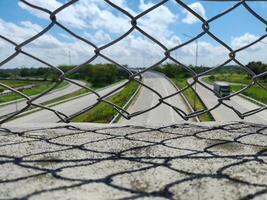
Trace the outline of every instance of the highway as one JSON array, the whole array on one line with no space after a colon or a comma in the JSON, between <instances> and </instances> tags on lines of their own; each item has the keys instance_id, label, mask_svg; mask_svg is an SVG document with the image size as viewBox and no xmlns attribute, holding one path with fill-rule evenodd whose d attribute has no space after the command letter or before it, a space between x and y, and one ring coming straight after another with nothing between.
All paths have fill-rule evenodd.
<instances>
[{"instance_id":1,"label":"highway","mask_svg":"<svg viewBox=\"0 0 267 200\"><path fill-rule=\"evenodd\" d=\"M172 124L181 122L185 122L172 108L165 104L161 104L160 106L148 112L138 116L134 117L129 120L121 119L118 123L125 124L139 124L143 125L148 124ZM143 73L143 82L148 86L152 88L158 92L164 97L174 93L177 91L173 85L163 76L157 73L149 72ZM135 102L129 107L128 112L132 113L147 109L152 107L159 102L159 98L156 94L144 87L142 87L138 96ZM184 101L180 95L178 95L166 100L169 103L178 107L188 113L188 108Z\"/></svg>"},{"instance_id":2,"label":"highway","mask_svg":"<svg viewBox=\"0 0 267 200\"><path fill-rule=\"evenodd\" d=\"M231 121L239 121L241 120L234 111L227 107L223 105L221 105L221 106L212 111L211 112L216 121L226 122ZM242 113L258 108L258 106L251 102L239 96L235 96L228 100L224 102L238 110ZM209 110L211 108L218 103L218 100L214 93L206 89L206 88L199 84L197 84L197 90L196 90L198 94ZM261 112L245 118L245 121L255 123L267 124L267 110L265 110ZM213 88L213 86L206 83L201 79L200 78L201 83L202 83L208 86L209 88ZM191 83L192 79L188 81Z\"/></svg>"},{"instance_id":3,"label":"highway","mask_svg":"<svg viewBox=\"0 0 267 200\"><path fill-rule=\"evenodd\" d=\"M146 113L136 116L129 120L121 118L119 122L121 124L128 124L147 125L156 124L176 124L174 123L185 122L172 108L162 103L160 106ZM143 82L148 86L154 89L164 97L176 92L175 88L165 77L160 74L152 72L147 72L143 74ZM52 108L69 116L74 114L96 103L96 95L92 94L87 95L52 107ZM151 108L159 102L159 97L155 93L144 87L141 87L140 91L132 104L128 109L128 113L134 113ZM55 114L50 111L42 110L16 119L8 123L49 123L58 122L59 118ZM211 112L216 121L226 122L233 121L241 121L237 114L229 108L223 105L222 105ZM239 96L231 97L231 101L224 101L229 105L237 109L242 113L257 108L258 106L251 102ZM208 90L199 84L197 84L197 92L202 100L209 109L217 104L218 100L214 93ZM188 113L189 109L180 94L166 100L166 102L179 108ZM255 123L267 124L267 109L250 117L245 117L245 121ZM101 96L106 94L123 84L125 82L122 82L106 88L98 92ZM65 89L46 95L55 98L59 95L61 96L71 89ZM43 97L37 102L42 102L47 101L49 97ZM199 80L203 83L212 88L212 85L208 85L201 80ZM71 90L75 91L75 86L73 85ZM15 105L6 105L10 107ZM6 107L6 106L0 108L0 110ZM24 102L20 102L17 104L21 104Z\"/></svg>"},{"instance_id":4,"label":"highway","mask_svg":"<svg viewBox=\"0 0 267 200\"><path fill-rule=\"evenodd\" d=\"M72 83L69 83L66 87L52 91L49 93L35 100L34 103L40 104L63 96L81 89L81 87L76 85ZM6 105L4 104L0 105L0 117L5 116L9 114L13 113L23 108L27 105L25 100L18 101L13 102L15 103L7 104ZM80 81L76 80L74 81L82 85L84 85L87 83Z\"/></svg>"},{"instance_id":5,"label":"highway","mask_svg":"<svg viewBox=\"0 0 267 200\"><path fill-rule=\"evenodd\" d=\"M64 114L69 116L81 111L94 104L97 102L97 96L91 93L89 94L79 98L62 103L52 107L51 108L60 112L64 113ZM41 110L31 114L18 118L7 123L8 124L12 124L17 123L21 124L22 123L54 123L59 121L60 120L53 112L46 110ZM108 93L117 88L125 83L125 81L119 83L111 85L111 86L98 91L98 93L102 96Z\"/></svg>"}]
</instances>

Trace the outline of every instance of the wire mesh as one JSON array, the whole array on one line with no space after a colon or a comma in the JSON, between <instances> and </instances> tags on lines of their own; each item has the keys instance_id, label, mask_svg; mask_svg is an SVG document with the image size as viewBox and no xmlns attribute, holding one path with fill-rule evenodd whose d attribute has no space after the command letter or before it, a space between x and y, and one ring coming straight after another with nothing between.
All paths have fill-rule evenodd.
<instances>
[{"instance_id":1,"label":"wire mesh","mask_svg":"<svg viewBox=\"0 0 267 200\"><path fill-rule=\"evenodd\" d=\"M226 100L238 95L256 85L267 91L267 88L258 81L266 77L267 71L259 74L254 73L251 69L244 65L237 59L236 55L241 52L260 42L267 37L266 33L251 43L237 49L232 48L215 34L210 29L211 23L221 18L225 15L233 11L239 7L243 6L246 10L266 27L267 21L262 17L247 4L246 0L237 1L235 5L209 19L205 19L195 11L182 1L176 0L177 5L183 8L200 20L202 24L202 29L199 33L189 40L172 48L167 48L167 46L145 31L138 25L138 21L145 16L171 0L163 0L155 4L151 7L135 16L134 16L126 9L119 6L113 2L108 0L104 0L105 3L115 10L128 18L131 25L130 29L117 38L102 46L98 46L91 41L77 34L68 27L64 25L57 20L57 15L68 7L73 6L79 0L72 0L65 3L60 7L53 11L47 9L31 3L25 0L19 0L23 3L33 9L50 15L50 23L41 31L27 40L20 43L16 43L10 38L0 35L0 39L4 40L15 47L15 52L0 63L0 67L11 61L17 56L22 54L43 64L54 70L57 75L57 83L50 89L38 95L31 97L24 94L16 89L1 83L1 86L12 91L26 100L27 102L26 106L11 114L2 119L0 123L3 123L19 115L32 106L38 107L52 112L57 115L60 121L67 122L71 119L93 108L101 102L105 102L114 108L120 115L126 119L130 119L143 114L152 110L163 104L170 106L181 117L185 120L210 112L223 105L232 110L242 119L260 112L267 108L265 104L257 108L243 113L236 108L227 104ZM87 61L77 66L73 69L64 73L62 70L46 61L27 52L24 47L36 40L53 28L55 25L78 40L84 42L94 49L94 56L88 57ZM145 69L137 72L130 70L122 64L118 63L115 59L105 54L104 51L124 39L134 31L137 31L149 40L160 47L164 52L164 57ZM97 91L66 77L73 74L88 64L92 63L99 58L103 59L111 63L124 70L128 73L128 80L117 88L103 95ZM182 61L172 56L173 52L202 38L203 36L207 36L217 42L229 52L229 57L221 64L205 72L199 73L196 72ZM35 102L40 98L56 88L63 81L69 82L87 90L93 93L96 97L97 103L90 105L85 109L79 110L75 114L70 116L50 107ZM181 89L175 93L168 96L163 96L158 92L144 83L139 77L148 71L163 63L168 59L181 66L186 70L193 74L193 81L186 87ZM251 78L251 83L239 91L230 94L229 96L223 97L206 85L201 82L200 78L230 63L233 62L245 70ZM121 107L107 100L107 98L119 91L132 81L134 81L154 93L158 98L158 104L144 110L132 113ZM199 84L214 94L218 97L218 103L211 108L202 110L195 110L190 113L187 113L178 107L168 103L168 99L172 97L180 94L189 88L193 89L195 84Z\"/></svg>"}]
</instances>

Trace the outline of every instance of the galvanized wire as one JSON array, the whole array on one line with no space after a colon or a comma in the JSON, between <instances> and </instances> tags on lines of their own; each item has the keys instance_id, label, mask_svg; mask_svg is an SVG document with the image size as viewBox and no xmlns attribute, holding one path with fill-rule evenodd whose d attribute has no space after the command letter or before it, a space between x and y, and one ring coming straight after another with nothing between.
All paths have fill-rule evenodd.
<instances>
[{"instance_id":1,"label":"galvanized wire","mask_svg":"<svg viewBox=\"0 0 267 200\"><path fill-rule=\"evenodd\" d=\"M43 64L54 70L58 80L54 86L48 90L36 96L32 97L26 95L16 89L1 83L0 85L5 88L12 91L23 98L27 100L27 105L23 108L9 115L0 121L1 124L17 116L33 106L48 110L57 115L60 121L67 122L71 119L93 108L101 102L105 102L114 108L124 118L129 119L150 111L163 104L170 106L185 120L207 113L223 105L232 110L242 119L265 110L267 106L262 106L244 113L229 105L224 101L239 94L256 85L267 91L267 88L258 81L267 76L267 71L259 74L254 73L251 69L241 63L236 57L238 53L260 42L266 38L267 34L263 35L256 40L238 49L233 49L225 42L210 30L211 23L217 20L227 14L242 6L253 16L262 23L264 27L267 27L267 21L262 17L247 4L245 0L238 1L234 6L216 15L209 19L205 19L181 0L175 0L178 6L182 7L197 18L202 24L202 30L190 40L171 48L169 48L157 39L145 31L138 25L138 21L145 16L171 0L162 0L146 10L135 16L134 16L124 8L121 7L109 0L104 0L111 8L119 12L129 18L131 26L124 34L104 45L98 46L91 41L75 33L69 28L64 25L57 20L57 15L68 7L72 6L80 0L73 0L69 1L53 11L47 9L31 3L26 0L19 0L23 3L33 9L49 14L50 18L50 23L40 32L23 42L18 44L11 39L0 34L0 38L14 46L15 52L0 63L1 67L12 60L19 55L22 54ZM60 28L65 31L78 40L84 42L89 46L94 48L94 56L88 56L87 61L77 66L73 69L65 73L57 67L51 64L47 61L39 58L24 50L24 47L45 34L55 26ZM104 51L124 39L134 31L137 31L164 51L164 57L152 65L141 71L135 73L116 61L114 58L105 55ZM88 64L94 62L97 58L101 58L111 63L124 70L128 73L128 81L112 91L102 96L95 90L87 86L84 86L66 77L75 73ZM173 52L203 37L208 36L217 42L229 52L229 58L220 65L202 73L197 73L182 61L172 56ZM35 103L36 100L48 93L58 86L62 81L66 81L92 92L96 97L97 103L89 106L85 109L81 111L78 110L74 115L69 116L50 107ZM181 89L175 93L168 96L163 96L154 89L143 83L139 77L149 70L151 70L157 66L162 64L168 59L179 65L192 74L193 82L186 87ZM233 62L245 70L251 77L251 83L239 91L231 94L231 96L223 97L201 82L199 78L209 74L230 63ZM132 81L134 81L154 93L158 98L157 104L144 110L133 113L130 113L125 109L107 100L107 98L121 89ZM181 109L167 102L167 99L177 95L194 86L195 84L199 84L208 90L214 93L218 98L218 103L211 108L187 113Z\"/></svg>"}]
</instances>

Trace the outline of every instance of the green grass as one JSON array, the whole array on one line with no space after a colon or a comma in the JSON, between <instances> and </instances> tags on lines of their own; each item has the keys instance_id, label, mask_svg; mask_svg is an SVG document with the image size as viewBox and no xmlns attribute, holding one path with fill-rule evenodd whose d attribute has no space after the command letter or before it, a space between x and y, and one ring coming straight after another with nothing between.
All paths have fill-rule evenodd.
<instances>
[{"instance_id":1,"label":"green grass","mask_svg":"<svg viewBox=\"0 0 267 200\"><path fill-rule=\"evenodd\" d=\"M15 85L19 85L19 83L22 87L22 84L26 84L27 82L31 82L33 85L33 82L34 82L35 87L31 89L27 89L22 92L24 94L28 96L31 96L39 94L47 90L53 86L54 86L55 83L48 82L46 81L21 81L7 80L15 83L12 83L12 87L15 87ZM23 97L15 93L12 93L7 95L1 96L0 97L0 103L5 103L11 101L17 100L23 98ZM61 88L67 85L69 83L65 82L63 82L55 89ZM15 82L19 82L18 84ZM2 81L1 81L2 83L4 82ZM21 83L22 82L23 82L25 83ZM29 85L28 83L27 85Z\"/></svg>"},{"instance_id":2,"label":"green grass","mask_svg":"<svg viewBox=\"0 0 267 200\"><path fill-rule=\"evenodd\" d=\"M194 99L196 99L195 106L196 104L196 110L202 110L206 109L206 108L203 102L196 96L195 91L191 88L186 89L183 93L192 107L193 109L194 107ZM172 79L177 86L177 87L181 89L187 86L188 84L186 79L184 78L175 78L173 79ZM206 113L199 116L199 120L202 122L210 121L214 121L214 119L210 113Z\"/></svg>"},{"instance_id":3,"label":"green grass","mask_svg":"<svg viewBox=\"0 0 267 200\"><path fill-rule=\"evenodd\" d=\"M84 122L103 123L108 123L116 116L117 112L113 107L106 103L102 102L95 107L89 111L78 116L73 119L72 118L72 122ZM130 82L124 89L118 93L108 98L108 102L109 101L121 107L123 107L131 97L138 88L138 83L134 82Z\"/></svg>"},{"instance_id":4,"label":"green grass","mask_svg":"<svg viewBox=\"0 0 267 200\"><path fill-rule=\"evenodd\" d=\"M243 84L249 84L251 82L251 78L245 74L237 74L233 73L235 74L220 74L214 75L207 77L204 78L204 81L210 84L212 84L216 81L222 81L238 83Z\"/></svg>"},{"instance_id":5,"label":"green grass","mask_svg":"<svg viewBox=\"0 0 267 200\"><path fill-rule=\"evenodd\" d=\"M47 105L62 101L67 100L71 98L75 98L75 97L91 92L88 89L82 88L76 91L65 95L49 101L42 103L43 105ZM115 82L110 84L106 84L98 85L97 87L92 85L91 83L87 82L86 81L86 86L90 88L95 90L98 89L103 88L116 83L122 80L116 80Z\"/></svg>"},{"instance_id":6,"label":"green grass","mask_svg":"<svg viewBox=\"0 0 267 200\"><path fill-rule=\"evenodd\" d=\"M9 86L14 88L30 85L37 85L44 82L45 81L40 82L42 81L36 81L20 80L0 80L1 83ZM4 89L5 91L5 88L1 86L0 85L0 89Z\"/></svg>"},{"instance_id":7,"label":"green grass","mask_svg":"<svg viewBox=\"0 0 267 200\"><path fill-rule=\"evenodd\" d=\"M62 101L72 98L73 98L80 95L85 94L89 92L90 91L84 88L82 88L76 91L65 95L51 100L49 101L47 101L41 104L46 105L47 105ZM86 84L87 87L91 87L91 84L89 83Z\"/></svg>"},{"instance_id":8,"label":"green grass","mask_svg":"<svg viewBox=\"0 0 267 200\"><path fill-rule=\"evenodd\" d=\"M213 84L215 80L216 81L223 81L235 83L246 84L246 85L251 83L252 82L252 78L246 74L240 74L234 73L230 74L224 73L226 74L218 74L207 77L204 78L204 81L210 84ZM260 80L259 82L263 84L267 84L267 80Z\"/></svg>"},{"instance_id":9,"label":"green grass","mask_svg":"<svg viewBox=\"0 0 267 200\"><path fill-rule=\"evenodd\" d=\"M234 83L246 84L247 85L251 83L251 79L250 78L248 79L246 75L242 74L222 74L218 75L207 77L204 78L204 81L210 84L212 84L216 81L224 81ZM255 85L250 88L244 91L243 94L261 102L267 104L267 91L257 85ZM240 90L246 86L238 85L231 85L231 90L232 92L236 92ZM260 81L259 81L263 86L267 87L267 82L262 80Z\"/></svg>"},{"instance_id":10,"label":"green grass","mask_svg":"<svg viewBox=\"0 0 267 200\"><path fill-rule=\"evenodd\" d=\"M264 103L267 104L267 91L264 89L258 86L252 86L252 87L244 91L243 94L252 98L259 101ZM242 86L232 85L231 87L231 91L236 92L242 89L243 88ZM267 84L266 85L267 87Z\"/></svg>"}]
</instances>

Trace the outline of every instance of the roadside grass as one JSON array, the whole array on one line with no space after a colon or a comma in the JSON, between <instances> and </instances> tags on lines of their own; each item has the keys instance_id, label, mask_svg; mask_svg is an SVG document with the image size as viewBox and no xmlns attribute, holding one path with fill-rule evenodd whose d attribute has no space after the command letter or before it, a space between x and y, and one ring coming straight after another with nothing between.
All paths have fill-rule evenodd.
<instances>
[{"instance_id":1,"label":"roadside grass","mask_svg":"<svg viewBox=\"0 0 267 200\"><path fill-rule=\"evenodd\" d=\"M44 105L50 107L61 104L62 103L72 100L81 96L86 95L90 93L87 89L82 88L82 89L79 90L69 94L63 96L52 100L41 103L41 105ZM15 117L14 118L14 119L28 115L38 111L43 110L39 108L29 108L27 112ZM120 79L120 81L116 81L116 82L106 86L107 87L117 83L121 81ZM86 85L90 87L92 85L88 81ZM104 89L102 88L96 88L99 89ZM93 89L97 89L92 87L91 87Z\"/></svg>"},{"instance_id":2,"label":"roadside grass","mask_svg":"<svg viewBox=\"0 0 267 200\"><path fill-rule=\"evenodd\" d=\"M211 84L215 83L213 82L216 81L223 81L236 83L245 84L249 84L251 82L251 78L246 74L241 74L233 73L231 74L226 73L222 74L218 74L209 76L204 78L203 80L208 83Z\"/></svg>"},{"instance_id":3,"label":"roadside grass","mask_svg":"<svg viewBox=\"0 0 267 200\"><path fill-rule=\"evenodd\" d=\"M192 88L188 88L188 89L183 92L183 93L187 99L193 109L194 107L194 99L196 99L195 105L196 105L196 110L202 110L206 109L206 107L202 101L195 92ZM177 86L177 87L181 89L187 86L188 84L186 79L184 78L177 77L172 79ZM209 113L206 113L199 116L199 119L201 122L214 121L214 120L213 116ZM196 94L196 98L195 97Z\"/></svg>"},{"instance_id":4,"label":"roadside grass","mask_svg":"<svg viewBox=\"0 0 267 200\"><path fill-rule=\"evenodd\" d=\"M246 84L246 85L250 84L251 80L249 79L251 78L247 79L247 76L243 74L231 74L233 75L228 74L228 75L225 74L221 75L222 74L218 75L206 77L203 79L206 83L211 84L212 84L216 81L224 81L232 83ZM250 88L246 90L241 94L243 94L254 99L266 104L267 104L267 91L257 85L255 85ZM235 92L239 91L246 86L238 85L231 85L231 92ZM263 80L260 81L260 82L263 86L267 87L267 82Z\"/></svg>"},{"instance_id":5,"label":"roadside grass","mask_svg":"<svg viewBox=\"0 0 267 200\"><path fill-rule=\"evenodd\" d=\"M90 93L90 91L84 88L82 88L76 91L65 95L42 103L42 105L46 105L53 104L57 102L59 102L73 98L77 97L84 94ZM110 86L119 82L123 80L116 80L116 81L110 84L104 84L96 86L93 86L92 83L89 82L83 81L86 82L86 86L90 88L95 90L107 87L108 86Z\"/></svg>"},{"instance_id":6,"label":"roadside grass","mask_svg":"<svg viewBox=\"0 0 267 200\"><path fill-rule=\"evenodd\" d=\"M258 86L252 86L252 87L244 91L243 94L252 98L263 103L267 104L267 91L264 89ZM231 87L231 91L236 92L242 89L243 87L244 86L232 85ZM267 84L266 85L267 87Z\"/></svg>"},{"instance_id":7,"label":"roadside grass","mask_svg":"<svg viewBox=\"0 0 267 200\"><path fill-rule=\"evenodd\" d=\"M234 83L245 84L247 85L251 83L251 77L246 74L242 73L241 74L235 73L226 73L222 74L217 74L206 77L203 78L204 81L210 84L212 84L216 81L224 81ZM259 80L259 82L263 84L267 84L267 80Z\"/></svg>"},{"instance_id":8,"label":"roadside grass","mask_svg":"<svg viewBox=\"0 0 267 200\"><path fill-rule=\"evenodd\" d=\"M45 83L45 81L37 81L21 80L0 80L1 83L9 86L14 88L26 86L31 85L39 85L43 83ZM5 89L4 87L0 86L0 89Z\"/></svg>"},{"instance_id":9,"label":"roadside grass","mask_svg":"<svg viewBox=\"0 0 267 200\"><path fill-rule=\"evenodd\" d=\"M21 92L24 94L28 96L31 96L39 94L47 90L53 86L54 86L55 83L40 81L41 82L34 84L37 86L31 89L27 89ZM11 101L17 100L23 98L23 97L15 93L12 93L7 95L1 96L0 97L0 103L5 103ZM63 87L67 85L69 83L65 82L60 83L55 89L58 89ZM13 85L12 87L14 87Z\"/></svg>"},{"instance_id":10,"label":"roadside grass","mask_svg":"<svg viewBox=\"0 0 267 200\"><path fill-rule=\"evenodd\" d=\"M73 122L84 122L103 123L108 123L116 116L117 112L113 107L106 103L102 102L92 109L78 116L71 120ZM116 94L108 98L107 100L121 107L123 107L139 87L139 84L135 82L131 82L119 92Z\"/></svg>"},{"instance_id":11,"label":"roadside grass","mask_svg":"<svg viewBox=\"0 0 267 200\"><path fill-rule=\"evenodd\" d=\"M80 89L76 91L65 95L48 101L42 103L42 105L47 105L62 101L72 98L76 97L77 96L85 94L89 92L87 89L83 88ZM91 83L88 83L87 81L86 86L91 88Z\"/></svg>"}]
</instances>

